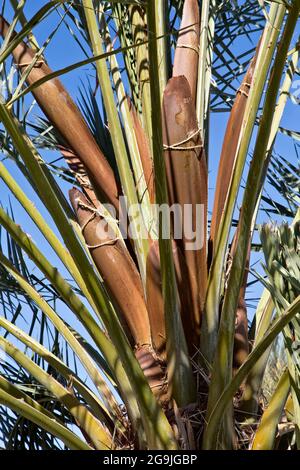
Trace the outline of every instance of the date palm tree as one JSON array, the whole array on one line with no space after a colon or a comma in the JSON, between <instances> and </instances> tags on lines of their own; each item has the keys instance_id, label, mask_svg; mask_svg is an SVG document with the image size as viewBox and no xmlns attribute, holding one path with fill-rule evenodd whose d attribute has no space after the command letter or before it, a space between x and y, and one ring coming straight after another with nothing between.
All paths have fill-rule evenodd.
<instances>
[{"instance_id":1,"label":"date palm tree","mask_svg":"<svg viewBox=\"0 0 300 470\"><path fill-rule=\"evenodd\" d=\"M0 223L4 240L0 252L1 332L0 407L2 443L6 448L103 450L112 449L247 449L300 448L299 363L297 353L300 303L299 274L300 267L298 198L299 176L292 162L276 154L275 144L279 132L297 140L297 133L281 126L286 106L292 97L291 89L300 54L297 35L300 1L243 2L208 0L166 1L45 1L28 20L26 0L4 2L0 19L2 93L0 99L1 185L15 199L9 210L0 207ZM85 58L64 68L51 69L46 60L48 49L61 27L80 48ZM285 359L278 364L270 398L264 399L264 382L275 362L268 360L276 338L283 337ZM66 88L65 75L89 66L95 85L83 81L77 105ZM276 210L279 216L291 218L291 224L261 226L259 243L254 242L263 203L267 212ZM216 130L210 125L214 111L228 113L220 157L216 163ZM247 298L250 272L265 287L250 319ZM183 214L191 207L190 220L194 238L189 238L184 229L185 216L166 221L158 207L175 208ZM254 272L250 266L255 248L264 253L264 272ZM277 203L265 190L275 180L281 200ZM37 25L47 30L48 37L42 45L34 33ZM217 167L215 191L209 191L208 176ZM31 119L32 98L39 115ZM26 222L38 237L27 234ZM56 161L50 161L49 150L56 153ZM16 201L24 210L16 212ZM201 240L190 249L193 240ZM56 54L63 55L63 46Z\"/></svg>"}]
</instances>

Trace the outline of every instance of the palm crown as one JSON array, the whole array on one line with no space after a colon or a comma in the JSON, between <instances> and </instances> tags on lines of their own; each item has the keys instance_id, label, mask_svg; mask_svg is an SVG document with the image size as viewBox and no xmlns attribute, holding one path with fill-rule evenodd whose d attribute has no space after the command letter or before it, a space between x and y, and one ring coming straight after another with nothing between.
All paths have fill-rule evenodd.
<instances>
[{"instance_id":1,"label":"palm crown","mask_svg":"<svg viewBox=\"0 0 300 470\"><path fill-rule=\"evenodd\" d=\"M1 292L0 347L7 354L1 366L0 389L2 440L7 447L94 449L216 449L238 448L271 449L278 445L299 447L298 358L296 354L299 328L299 215L295 194L299 178L294 164L275 154L275 142L279 131L297 139L298 134L280 126L298 64L299 53L296 38L300 1L280 2L156 1L108 2L85 0L77 2L48 1L27 21L23 2L11 1L13 15L10 23L1 15L0 30L4 42L0 54L1 71L6 88L0 100L1 145L7 160L0 164L0 178L47 242L36 243L14 219L13 213L0 208L0 223L8 237L0 255ZM48 44L53 40L57 27L42 46L32 32L54 12L59 13L60 19L88 57L63 69L52 71L46 60ZM265 259L264 274L255 273L265 288L257 304L251 324L248 319L246 294L260 202L293 220L289 226L264 225L260 229L260 244ZM229 111L217 172L215 189L210 199L208 180L214 136L209 125L212 111ZM87 64L91 64L97 87L82 87L77 106L59 77ZM264 383L275 363L268 361L272 345L282 332L285 355L267 403L263 398ZM12 161L44 208L36 208L9 168ZM272 201L263 190L275 178L283 203ZM32 96L41 112L34 122L23 111ZM44 159L43 148L57 151L63 163L61 167ZM174 208L175 212L167 221L158 207ZM10 81L8 70L11 57L18 74ZM289 420L288 432L277 435L278 426ZM193 239L185 232L186 208ZM236 39L248 45L236 55ZM250 166L246 165L249 149L253 146ZM256 41L250 46L244 37ZM55 255L48 258L49 246Z\"/></svg>"}]
</instances>

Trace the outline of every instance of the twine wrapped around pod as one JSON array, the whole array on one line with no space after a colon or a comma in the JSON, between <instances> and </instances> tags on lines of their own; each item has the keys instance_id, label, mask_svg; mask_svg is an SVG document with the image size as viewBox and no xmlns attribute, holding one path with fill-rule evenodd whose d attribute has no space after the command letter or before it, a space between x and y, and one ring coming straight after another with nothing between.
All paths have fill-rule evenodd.
<instances>
[{"instance_id":1,"label":"twine wrapped around pod","mask_svg":"<svg viewBox=\"0 0 300 470\"><path fill-rule=\"evenodd\" d=\"M118 310L126 322L130 330L136 345L151 344L151 336L147 310L144 298L142 286L140 277L136 267L124 243L112 229L101 214L101 211L96 209L91 205L86 197L77 189L73 188L70 192L70 199L82 230L83 235L90 250L92 257L115 304Z\"/></svg>"},{"instance_id":2,"label":"twine wrapped around pod","mask_svg":"<svg viewBox=\"0 0 300 470\"><path fill-rule=\"evenodd\" d=\"M109 223L101 214L101 209L100 205L96 208L90 204L89 200L77 189L73 188L70 192L70 199L82 230L83 235L95 264L102 278L119 315L120 320L124 327L128 337L132 338L132 342L137 358L153 392L164 401L167 391L166 366L163 359L159 358L152 346L152 342L149 319L140 276L123 240L109 229Z\"/></svg>"},{"instance_id":3,"label":"twine wrapped around pod","mask_svg":"<svg viewBox=\"0 0 300 470\"><path fill-rule=\"evenodd\" d=\"M54 78L45 82L31 91L39 105L53 126L59 131L69 149L77 156L84 165L98 196L106 202L111 203L118 211L118 198L119 192L113 171L97 144L82 116L78 108L58 78ZM12 53L16 64L22 74L34 60L35 56L35 52L22 41L15 48ZM27 75L26 81L28 85L32 85L40 79L47 77L52 71L43 59L39 59ZM0 14L0 34L5 38L8 31L9 25Z\"/></svg>"},{"instance_id":4,"label":"twine wrapped around pod","mask_svg":"<svg viewBox=\"0 0 300 470\"><path fill-rule=\"evenodd\" d=\"M206 249L208 178L206 160L197 122L196 113L188 80L183 76L170 78L165 91L163 101L163 125L165 160L170 206L178 203L187 225L182 220L182 236L180 240L175 240L182 252L188 270L189 290L192 307L187 320L189 327L186 332L188 339L188 344L194 344L197 348L199 342L201 315L204 307L207 279L207 262ZM194 234L186 232L187 226Z\"/></svg>"},{"instance_id":5,"label":"twine wrapped around pod","mask_svg":"<svg viewBox=\"0 0 300 470\"><path fill-rule=\"evenodd\" d=\"M184 4L182 17L174 59L173 72L173 77L184 75L187 79L190 86L193 103L196 101L198 72L199 52L200 30L200 17L198 0L185 0Z\"/></svg>"}]
</instances>

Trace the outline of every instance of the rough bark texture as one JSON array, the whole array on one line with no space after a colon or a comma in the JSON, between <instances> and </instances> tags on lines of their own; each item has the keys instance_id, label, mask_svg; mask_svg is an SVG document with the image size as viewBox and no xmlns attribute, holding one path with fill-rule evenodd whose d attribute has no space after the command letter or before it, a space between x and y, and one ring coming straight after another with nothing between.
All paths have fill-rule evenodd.
<instances>
[{"instance_id":1,"label":"rough bark texture","mask_svg":"<svg viewBox=\"0 0 300 470\"><path fill-rule=\"evenodd\" d=\"M79 110L57 77L46 82L33 90L33 94L40 107L53 125L60 133L69 149L77 156L84 165L97 192L105 202L110 202L118 211L118 195L119 193L113 171L99 148L81 114ZM36 53L22 41L12 52L16 64L21 72L23 73L33 60ZM47 76L52 72L44 60L38 60L37 64L31 70L26 80L28 85L32 85L38 80ZM0 34L5 38L9 25L0 15Z\"/></svg>"},{"instance_id":2,"label":"rough bark texture","mask_svg":"<svg viewBox=\"0 0 300 470\"><path fill-rule=\"evenodd\" d=\"M184 215L184 205L189 205L192 209L192 227L202 245L192 249L187 234L183 232L182 240L175 240L182 252L185 259L188 271L189 290L192 307L187 320L188 327L188 343L198 346L200 330L201 313L204 306L207 278L206 232L207 228L207 171L206 160L198 128L195 108L191 94L190 87L186 78L182 76L170 79L164 93L163 108L165 158L170 205L179 204ZM202 209L201 213L196 213L196 206Z\"/></svg>"},{"instance_id":3,"label":"rough bark texture","mask_svg":"<svg viewBox=\"0 0 300 470\"><path fill-rule=\"evenodd\" d=\"M136 349L135 354L153 392L158 399L163 405L168 403L170 398L168 392L167 367L165 361L161 359L151 347L147 346L143 346Z\"/></svg>"},{"instance_id":4,"label":"rough bark texture","mask_svg":"<svg viewBox=\"0 0 300 470\"><path fill-rule=\"evenodd\" d=\"M60 145L58 147L67 164L72 172L74 176L81 188L86 197L90 200L92 204L96 207L99 202L92 185L90 180L86 172L86 170L80 159L70 150Z\"/></svg>"}]
</instances>

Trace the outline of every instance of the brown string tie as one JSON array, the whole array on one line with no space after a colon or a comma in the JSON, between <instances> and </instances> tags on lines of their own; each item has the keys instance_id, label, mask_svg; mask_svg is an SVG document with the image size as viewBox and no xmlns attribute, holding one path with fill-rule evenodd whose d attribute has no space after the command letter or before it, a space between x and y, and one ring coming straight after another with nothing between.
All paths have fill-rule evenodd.
<instances>
[{"instance_id":1,"label":"brown string tie","mask_svg":"<svg viewBox=\"0 0 300 470\"><path fill-rule=\"evenodd\" d=\"M246 83L242 83L241 87L238 89L237 93L239 93L247 97L248 99L249 95L249 92L247 92L244 90L242 90L243 85L244 86L248 88L250 91L251 83L244 82Z\"/></svg>"},{"instance_id":2,"label":"brown string tie","mask_svg":"<svg viewBox=\"0 0 300 470\"><path fill-rule=\"evenodd\" d=\"M184 44L185 43L181 44L177 44L176 48L181 48L190 49L197 53L199 56L199 47L188 44Z\"/></svg>"},{"instance_id":3,"label":"brown string tie","mask_svg":"<svg viewBox=\"0 0 300 470\"><path fill-rule=\"evenodd\" d=\"M189 142L193 139L193 138L197 136L201 133L201 129L199 127L197 130L190 135L185 139L177 143L170 145L163 145L163 150L166 151L170 150L177 151L182 151L193 150L201 148L203 148L203 144L201 144L187 147L183 145Z\"/></svg>"},{"instance_id":4,"label":"brown string tie","mask_svg":"<svg viewBox=\"0 0 300 470\"><path fill-rule=\"evenodd\" d=\"M25 67L33 65L33 67L37 67L37 66L45 64L45 61L41 59L37 61L33 64L33 62L29 62L19 63L15 64L19 67Z\"/></svg>"},{"instance_id":5,"label":"brown string tie","mask_svg":"<svg viewBox=\"0 0 300 470\"><path fill-rule=\"evenodd\" d=\"M100 213L99 209L97 209L91 206L85 204L80 201L78 201L78 207L89 210L91 213L90 217L88 218L81 228L81 231L84 236L84 231L87 226L96 216L103 217L106 221L109 219L113 220L115 223L115 219L111 217L107 217L106 215ZM86 244L87 247L91 250L93 250L104 246L113 245L121 238L118 237L113 238L115 239L107 240L106 242L102 242L96 245L90 245Z\"/></svg>"}]
</instances>

